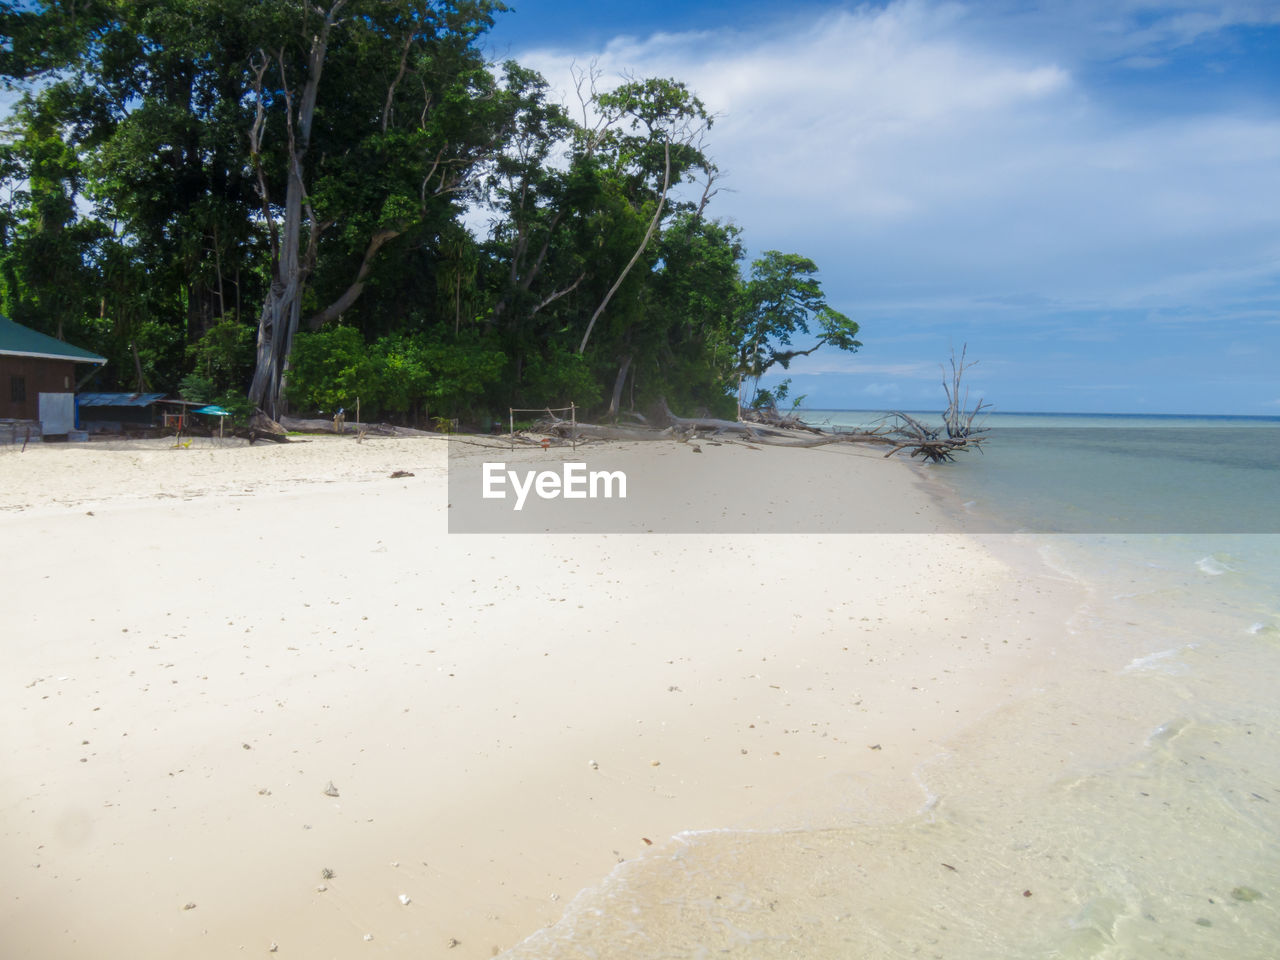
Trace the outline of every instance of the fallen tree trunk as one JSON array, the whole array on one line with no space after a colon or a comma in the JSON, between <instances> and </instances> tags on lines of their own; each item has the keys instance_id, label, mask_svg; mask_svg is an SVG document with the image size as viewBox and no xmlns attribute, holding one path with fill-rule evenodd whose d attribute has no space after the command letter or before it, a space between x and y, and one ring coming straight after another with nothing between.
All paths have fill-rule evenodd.
<instances>
[{"instance_id":1,"label":"fallen tree trunk","mask_svg":"<svg viewBox=\"0 0 1280 960\"><path fill-rule=\"evenodd\" d=\"M806 423L797 416L780 414L775 406L765 408L757 408L742 411L742 419L747 422L761 424L765 426L822 434L822 429Z\"/></svg>"},{"instance_id":2,"label":"fallen tree trunk","mask_svg":"<svg viewBox=\"0 0 1280 960\"><path fill-rule=\"evenodd\" d=\"M739 421L734 421L712 418L683 418L672 413L664 398L661 402L661 412L668 426L687 433L698 433L709 432L713 434L732 433L743 434L754 439L763 436L787 437L786 433L776 429Z\"/></svg>"},{"instance_id":3,"label":"fallen tree trunk","mask_svg":"<svg viewBox=\"0 0 1280 960\"><path fill-rule=\"evenodd\" d=\"M280 420L280 425L289 431L315 434L344 434L398 437L407 436L434 436L439 435L426 431L384 423L367 423L336 421L332 419L312 418L308 419L283 416Z\"/></svg>"},{"instance_id":4,"label":"fallen tree trunk","mask_svg":"<svg viewBox=\"0 0 1280 960\"><path fill-rule=\"evenodd\" d=\"M548 432L564 439L636 440L644 441L670 438L674 435L670 429L656 430L650 428L615 425L602 425L578 423L574 425L568 421L560 420L551 425Z\"/></svg>"},{"instance_id":5,"label":"fallen tree trunk","mask_svg":"<svg viewBox=\"0 0 1280 960\"><path fill-rule=\"evenodd\" d=\"M826 432L790 417L777 419L778 426L766 426L760 423L732 421L714 418L687 418L676 416L662 400L661 413L666 423L665 428L575 423L552 416L541 424L547 433L562 439L635 440L674 439L684 443L696 437L736 434L739 439L762 445L798 448L813 448L836 444L864 444L888 447L885 457L907 450L912 458L920 457L935 463L954 460L954 452L971 447L979 448L984 438L979 436L941 437L919 420L907 414L895 412L896 425L854 432Z\"/></svg>"}]
</instances>

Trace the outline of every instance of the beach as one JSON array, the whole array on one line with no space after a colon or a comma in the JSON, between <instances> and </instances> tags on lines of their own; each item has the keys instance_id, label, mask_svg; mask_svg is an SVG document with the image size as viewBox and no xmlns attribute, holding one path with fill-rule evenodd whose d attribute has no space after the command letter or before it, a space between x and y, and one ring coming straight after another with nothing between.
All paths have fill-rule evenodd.
<instances>
[{"instance_id":1,"label":"beach","mask_svg":"<svg viewBox=\"0 0 1280 960\"><path fill-rule=\"evenodd\" d=\"M918 772L964 733L1042 686L1057 668L1081 588L1072 578L960 533L908 464L874 457L716 445L695 458L672 443L623 450L633 487L655 472L678 487L683 463L721 475L725 489L748 486L761 509L785 508L803 487L806 512L838 526L854 492L891 531L902 515L936 532L823 536L654 534L449 535L446 439L368 440L316 437L285 445L219 446L207 441L37 446L0 455L6 610L0 848L6 862L0 932L8 954L49 957L221 957L237 952L306 956L494 956L558 922L575 897L622 869L664 862L701 832L754 831L778 835L902 821L934 802Z\"/></svg>"}]
</instances>

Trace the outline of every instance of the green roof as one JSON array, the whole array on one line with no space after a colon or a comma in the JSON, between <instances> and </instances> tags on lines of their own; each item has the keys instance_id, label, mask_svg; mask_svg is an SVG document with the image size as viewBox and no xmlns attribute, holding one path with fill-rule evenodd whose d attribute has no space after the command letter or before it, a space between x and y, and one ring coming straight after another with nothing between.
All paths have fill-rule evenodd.
<instances>
[{"instance_id":1,"label":"green roof","mask_svg":"<svg viewBox=\"0 0 1280 960\"><path fill-rule=\"evenodd\" d=\"M87 350L74 346L21 325L0 314L0 355L13 355L65 360L101 364L105 363L106 359Z\"/></svg>"}]
</instances>

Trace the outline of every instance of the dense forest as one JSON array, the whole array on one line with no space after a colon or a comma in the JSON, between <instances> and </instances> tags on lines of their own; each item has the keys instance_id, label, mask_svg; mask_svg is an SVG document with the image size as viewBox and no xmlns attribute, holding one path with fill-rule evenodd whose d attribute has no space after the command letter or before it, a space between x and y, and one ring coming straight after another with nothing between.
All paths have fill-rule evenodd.
<instances>
[{"instance_id":1,"label":"dense forest","mask_svg":"<svg viewBox=\"0 0 1280 960\"><path fill-rule=\"evenodd\" d=\"M776 399L758 388L760 376L820 347L856 350L857 324L827 304L812 260L772 250L747 265L741 228L713 216L721 178L709 147L714 118L694 92L676 78L605 78L583 68L567 105L557 101L544 78L515 62L490 63L482 52L484 34L506 9L497 0L205 0L62 0L58 2L0 2L0 79L17 98L0 131L0 314L102 354L110 360L90 389L161 390L246 411L326 413L361 402L364 415L420 424L442 416L481 425L508 407L577 404L606 417L665 399L674 408L730 416L745 383L748 403Z\"/></svg>"}]
</instances>

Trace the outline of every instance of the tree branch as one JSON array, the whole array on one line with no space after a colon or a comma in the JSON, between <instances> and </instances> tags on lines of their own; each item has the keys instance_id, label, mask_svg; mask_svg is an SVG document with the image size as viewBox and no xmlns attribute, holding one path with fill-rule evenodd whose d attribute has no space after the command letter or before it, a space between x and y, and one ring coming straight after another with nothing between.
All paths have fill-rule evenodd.
<instances>
[{"instance_id":1,"label":"tree branch","mask_svg":"<svg viewBox=\"0 0 1280 960\"><path fill-rule=\"evenodd\" d=\"M381 124L382 133L386 134L391 117L393 100L396 89L405 74L407 67L407 59L413 37L413 32L411 28L407 33L401 55L398 72L388 88L383 110Z\"/></svg>"},{"instance_id":2,"label":"tree branch","mask_svg":"<svg viewBox=\"0 0 1280 960\"><path fill-rule=\"evenodd\" d=\"M310 329L315 330L341 316L359 297L362 293L375 256L383 245L401 235L402 230L388 228L375 232L366 250L355 279L337 300L321 311L308 318L307 323Z\"/></svg>"},{"instance_id":3,"label":"tree branch","mask_svg":"<svg viewBox=\"0 0 1280 960\"><path fill-rule=\"evenodd\" d=\"M254 122L248 135L251 160L257 180L257 190L260 196L263 216L268 227L272 256L273 272L278 268L280 257L279 234L270 209L269 191L266 183L261 160L262 137L266 119L264 100L264 76L271 63L265 51L259 48L255 57L251 58L250 67L254 74L252 85L256 95L255 114Z\"/></svg>"},{"instance_id":4,"label":"tree branch","mask_svg":"<svg viewBox=\"0 0 1280 960\"><path fill-rule=\"evenodd\" d=\"M585 270L571 285L553 293L532 309L530 313L531 317L543 308L563 296L568 294L578 287L586 275Z\"/></svg>"},{"instance_id":5,"label":"tree branch","mask_svg":"<svg viewBox=\"0 0 1280 960\"><path fill-rule=\"evenodd\" d=\"M656 230L661 218L670 184L670 139L664 141L664 152L665 158L663 186L657 208L643 239L633 255L592 316L579 347L578 353L584 353L595 323L644 251Z\"/></svg>"},{"instance_id":6,"label":"tree branch","mask_svg":"<svg viewBox=\"0 0 1280 960\"><path fill-rule=\"evenodd\" d=\"M779 363L786 369L792 359L801 356L806 356L810 355L826 344L829 338L823 336L814 347L807 350L802 350L780 351L775 350L771 351L772 360L770 366L774 363Z\"/></svg>"}]
</instances>

